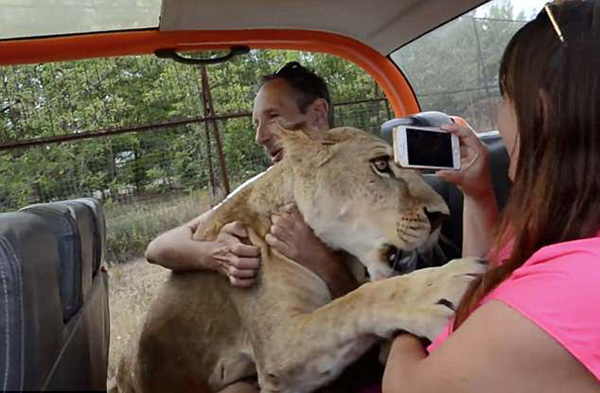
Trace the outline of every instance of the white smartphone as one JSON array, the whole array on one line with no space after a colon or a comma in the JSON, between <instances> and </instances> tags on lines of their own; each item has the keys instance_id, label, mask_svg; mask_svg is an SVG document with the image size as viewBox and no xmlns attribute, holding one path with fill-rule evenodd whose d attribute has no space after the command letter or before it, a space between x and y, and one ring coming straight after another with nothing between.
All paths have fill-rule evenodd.
<instances>
[{"instance_id":1,"label":"white smartphone","mask_svg":"<svg viewBox=\"0 0 600 393\"><path fill-rule=\"evenodd\" d=\"M393 131L393 142L394 156L396 163L405 168L426 169L432 169L437 170L441 169L454 170L459 170L461 166L460 149L459 140L457 136L439 128L407 126L396 126Z\"/></svg>"}]
</instances>

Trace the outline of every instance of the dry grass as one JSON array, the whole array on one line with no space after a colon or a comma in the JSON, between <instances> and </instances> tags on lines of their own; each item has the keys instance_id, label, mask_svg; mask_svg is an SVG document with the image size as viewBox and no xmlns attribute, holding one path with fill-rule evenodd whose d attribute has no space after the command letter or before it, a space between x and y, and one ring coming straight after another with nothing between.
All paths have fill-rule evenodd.
<instances>
[{"instance_id":1,"label":"dry grass","mask_svg":"<svg viewBox=\"0 0 600 393\"><path fill-rule=\"evenodd\" d=\"M105 206L107 230L107 249L106 260L110 263L126 263L142 255L148 243L161 233L185 223L210 208L209 200L206 191L198 191L185 195L165 195L159 198L128 204L113 204Z\"/></svg>"},{"instance_id":2,"label":"dry grass","mask_svg":"<svg viewBox=\"0 0 600 393\"><path fill-rule=\"evenodd\" d=\"M116 371L119 360L130 344L132 337L137 333L150 303L154 298L160 286L166 279L170 271L147 262L141 257L148 243L159 234L184 223L210 208L209 198L205 190L186 195L179 196L130 205L119 205L106 207L108 253L107 260L110 266L109 297L111 328L108 379L112 378Z\"/></svg>"},{"instance_id":3,"label":"dry grass","mask_svg":"<svg viewBox=\"0 0 600 393\"><path fill-rule=\"evenodd\" d=\"M137 259L126 264L112 265L109 270L109 299L111 322L111 331L108 376L110 380L114 375L120 358L130 344L131 339L134 335L142 322L150 303L156 294L160 286L168 276L169 270L151 264L142 259Z\"/></svg>"},{"instance_id":4,"label":"dry grass","mask_svg":"<svg viewBox=\"0 0 600 393\"><path fill-rule=\"evenodd\" d=\"M119 360L129 346L132 338L138 331L150 303L155 296L160 286L168 278L169 270L150 264L141 257L148 243L159 234L190 220L209 208L207 193L203 191L188 195L169 197L128 205L119 205L107 206L106 210L108 251L106 259L109 265L109 299L111 326L108 378L112 378L116 371Z\"/></svg>"}]
</instances>

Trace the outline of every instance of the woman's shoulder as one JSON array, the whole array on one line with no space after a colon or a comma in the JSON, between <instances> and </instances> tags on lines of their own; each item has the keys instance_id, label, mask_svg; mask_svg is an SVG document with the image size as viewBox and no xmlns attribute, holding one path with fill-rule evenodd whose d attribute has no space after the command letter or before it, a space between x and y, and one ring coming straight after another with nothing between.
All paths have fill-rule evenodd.
<instances>
[{"instance_id":1,"label":"woman's shoulder","mask_svg":"<svg viewBox=\"0 0 600 393\"><path fill-rule=\"evenodd\" d=\"M597 271L600 275L600 232L598 236L554 244L542 248L532 255L515 273L526 273L549 269L553 271L558 270L564 270L577 273L579 268L591 269L587 272L591 274Z\"/></svg>"},{"instance_id":2,"label":"woman's shoulder","mask_svg":"<svg viewBox=\"0 0 600 393\"><path fill-rule=\"evenodd\" d=\"M545 247L537 252L522 266L516 270L489 295L486 300L497 299L505 302L531 316L536 314L561 315L565 318L579 318L583 316L593 314L593 318L597 323L597 327L600 328L600 264L600 236L557 244Z\"/></svg>"},{"instance_id":3,"label":"woman's shoulder","mask_svg":"<svg viewBox=\"0 0 600 393\"><path fill-rule=\"evenodd\" d=\"M530 320L555 339L585 365L596 373L600 373L600 284L600 237L596 237L557 244L543 248L536 253L520 268L515 271L488 296L485 301L498 300L506 304Z\"/></svg>"}]
</instances>

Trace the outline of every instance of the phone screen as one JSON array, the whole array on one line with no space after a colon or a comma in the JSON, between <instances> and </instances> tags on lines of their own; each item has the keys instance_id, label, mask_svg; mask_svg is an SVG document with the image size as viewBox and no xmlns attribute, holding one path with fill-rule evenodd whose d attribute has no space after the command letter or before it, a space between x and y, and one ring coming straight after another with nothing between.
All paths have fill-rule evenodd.
<instances>
[{"instance_id":1,"label":"phone screen","mask_svg":"<svg viewBox=\"0 0 600 393\"><path fill-rule=\"evenodd\" d=\"M409 165L441 167L453 168L453 160L451 134L442 132L428 131L406 127L406 140Z\"/></svg>"}]
</instances>

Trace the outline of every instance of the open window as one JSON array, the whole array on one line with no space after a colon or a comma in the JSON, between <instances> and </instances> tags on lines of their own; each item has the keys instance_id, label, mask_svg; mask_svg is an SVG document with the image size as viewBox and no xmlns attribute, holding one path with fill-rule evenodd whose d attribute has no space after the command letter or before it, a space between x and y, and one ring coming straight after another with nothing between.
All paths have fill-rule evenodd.
<instances>
[{"instance_id":1,"label":"open window","mask_svg":"<svg viewBox=\"0 0 600 393\"><path fill-rule=\"evenodd\" d=\"M393 52L390 56L392 60L406 75L416 95L422 110L435 110L463 117L480 133L496 129L496 113L500 98L498 75L501 57L508 42L517 30L534 17L546 2L542 0L521 1L493 0L424 35L412 42Z\"/></svg>"}]
</instances>

